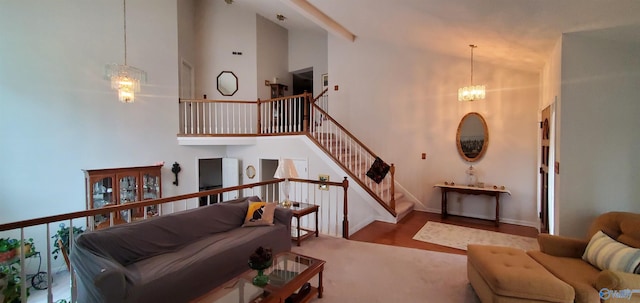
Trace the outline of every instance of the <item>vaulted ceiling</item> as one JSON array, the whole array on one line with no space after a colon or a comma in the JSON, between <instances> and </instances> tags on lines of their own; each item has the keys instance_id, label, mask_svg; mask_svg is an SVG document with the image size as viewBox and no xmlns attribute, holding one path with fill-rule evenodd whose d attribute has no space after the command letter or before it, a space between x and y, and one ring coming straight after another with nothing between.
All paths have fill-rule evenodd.
<instances>
[{"instance_id":1,"label":"vaulted ceiling","mask_svg":"<svg viewBox=\"0 0 640 303\"><path fill-rule=\"evenodd\" d=\"M437 0L307 0L313 5L356 35L356 44L358 38L374 39L399 46L428 50L469 58L469 43L480 46L474 52L474 60L529 70L540 70L548 58L555 44L563 33L581 32L608 41L622 41L640 45L640 1L633 0ZM321 30L319 26L301 15L290 0L235 0L233 4L244 6L288 29ZM288 17L285 21L275 20L276 13Z\"/></svg>"}]
</instances>

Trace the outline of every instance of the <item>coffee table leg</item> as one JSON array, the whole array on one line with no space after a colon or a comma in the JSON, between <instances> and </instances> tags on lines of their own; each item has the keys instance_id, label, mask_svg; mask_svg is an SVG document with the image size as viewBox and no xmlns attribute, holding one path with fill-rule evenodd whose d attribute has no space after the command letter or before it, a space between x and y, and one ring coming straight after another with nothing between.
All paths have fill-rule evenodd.
<instances>
[{"instance_id":1,"label":"coffee table leg","mask_svg":"<svg viewBox=\"0 0 640 303\"><path fill-rule=\"evenodd\" d=\"M318 298L322 298L323 292L323 271L320 271L319 273L319 277L318 294Z\"/></svg>"},{"instance_id":2,"label":"coffee table leg","mask_svg":"<svg viewBox=\"0 0 640 303\"><path fill-rule=\"evenodd\" d=\"M318 237L319 237L318 219L318 212L316 209L315 216L315 236Z\"/></svg>"},{"instance_id":3,"label":"coffee table leg","mask_svg":"<svg viewBox=\"0 0 640 303\"><path fill-rule=\"evenodd\" d=\"M301 218L297 217L297 246L300 246L301 245L300 232L300 219Z\"/></svg>"}]
</instances>

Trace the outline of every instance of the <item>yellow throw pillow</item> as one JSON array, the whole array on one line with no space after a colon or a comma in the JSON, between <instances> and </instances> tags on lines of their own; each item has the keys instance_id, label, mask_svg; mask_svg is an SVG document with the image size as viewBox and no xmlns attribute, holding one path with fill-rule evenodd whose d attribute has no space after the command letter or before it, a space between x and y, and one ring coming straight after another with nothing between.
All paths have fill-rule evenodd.
<instances>
[{"instance_id":1,"label":"yellow throw pillow","mask_svg":"<svg viewBox=\"0 0 640 303\"><path fill-rule=\"evenodd\" d=\"M277 205L276 203L259 202L249 202L248 210L245 219L243 226L245 227L250 226L264 226L273 225L273 221L274 217L275 209Z\"/></svg>"}]
</instances>

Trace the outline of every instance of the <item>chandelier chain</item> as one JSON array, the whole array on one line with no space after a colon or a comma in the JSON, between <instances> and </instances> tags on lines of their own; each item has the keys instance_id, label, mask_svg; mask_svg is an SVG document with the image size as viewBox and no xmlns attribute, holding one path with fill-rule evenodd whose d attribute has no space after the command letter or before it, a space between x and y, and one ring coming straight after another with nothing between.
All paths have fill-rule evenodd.
<instances>
[{"instance_id":1,"label":"chandelier chain","mask_svg":"<svg viewBox=\"0 0 640 303\"><path fill-rule=\"evenodd\" d=\"M471 49L471 59L470 63L471 67L471 74L470 78L471 82L470 85L473 85L473 49L478 47L477 46L472 44L470 45L469 45Z\"/></svg>"},{"instance_id":2,"label":"chandelier chain","mask_svg":"<svg viewBox=\"0 0 640 303\"><path fill-rule=\"evenodd\" d=\"M126 14L126 0L123 0L123 4L124 28L124 65L127 65L127 33Z\"/></svg>"}]
</instances>

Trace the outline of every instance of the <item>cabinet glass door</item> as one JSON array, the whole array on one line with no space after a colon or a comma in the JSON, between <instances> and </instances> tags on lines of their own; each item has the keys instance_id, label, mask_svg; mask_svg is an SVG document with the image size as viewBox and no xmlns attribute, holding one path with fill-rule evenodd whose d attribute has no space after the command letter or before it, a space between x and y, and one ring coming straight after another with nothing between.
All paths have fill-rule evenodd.
<instances>
[{"instance_id":1,"label":"cabinet glass door","mask_svg":"<svg viewBox=\"0 0 640 303\"><path fill-rule=\"evenodd\" d=\"M160 186L160 176L154 173L149 173L145 172L142 176L143 176L143 187L142 200L157 199L161 197ZM153 216L157 216L159 214L159 210L158 205L147 206L147 217Z\"/></svg>"},{"instance_id":2,"label":"cabinet glass door","mask_svg":"<svg viewBox=\"0 0 640 303\"><path fill-rule=\"evenodd\" d=\"M138 196L137 189L138 189L136 176L118 176L119 182L119 200L120 204L130 203L138 201ZM125 210L121 211L121 218L127 222L131 222L132 217L138 217L137 212L138 214L138 209L133 209L129 210Z\"/></svg>"},{"instance_id":3,"label":"cabinet glass door","mask_svg":"<svg viewBox=\"0 0 640 303\"><path fill-rule=\"evenodd\" d=\"M93 180L91 191L92 197L92 203L91 208L95 209L114 204L113 183L113 177L104 177L102 178L98 178ZM94 224L96 225L100 223L109 219L108 214L103 214L94 216Z\"/></svg>"}]
</instances>

